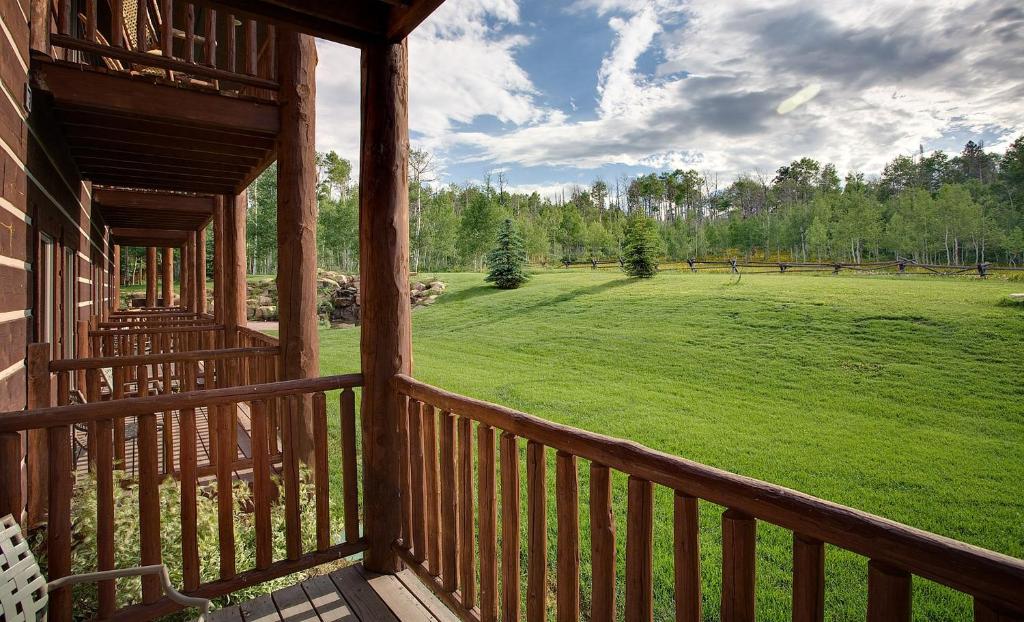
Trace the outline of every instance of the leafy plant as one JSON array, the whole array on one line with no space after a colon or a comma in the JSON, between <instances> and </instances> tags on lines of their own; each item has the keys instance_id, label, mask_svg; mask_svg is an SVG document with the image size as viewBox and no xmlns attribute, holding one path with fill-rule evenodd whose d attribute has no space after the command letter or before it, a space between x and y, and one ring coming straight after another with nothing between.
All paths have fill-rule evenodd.
<instances>
[{"instance_id":1,"label":"leafy plant","mask_svg":"<svg viewBox=\"0 0 1024 622\"><path fill-rule=\"evenodd\" d=\"M97 569L97 500L95 479L89 478L79 482L72 503L72 573L92 572ZM139 495L138 484L134 482L114 487L115 568L140 566ZM173 584L181 589L183 583L182 544L180 514L181 502L179 483L168 477L160 484L160 533L162 561L167 567ZM201 583L219 580L220 546L215 482L204 484L197 498L197 532ZM254 513L241 510L255 506L251 489L243 482L234 481L233 485L235 557L236 567L241 571L255 567L256 535ZM301 581L310 571L280 578L246 588L215 600L214 607L237 604ZM278 477L271 479L281 494L271 496L280 500L271 506L271 529L273 560L286 558L285 525L282 485ZM98 587L94 584L84 584L73 588L74 619L89 619L96 615L98 608ZM315 550L315 503L300 502L303 550ZM117 580L117 607L121 608L141 602L141 581L137 578ZM300 471L299 498L312 500L314 493L313 478L308 468ZM195 611L183 611L175 619L190 619ZM340 533L340 524L331 523L332 534ZM340 516L339 512L332 511L331 516Z\"/></svg>"}]
</instances>

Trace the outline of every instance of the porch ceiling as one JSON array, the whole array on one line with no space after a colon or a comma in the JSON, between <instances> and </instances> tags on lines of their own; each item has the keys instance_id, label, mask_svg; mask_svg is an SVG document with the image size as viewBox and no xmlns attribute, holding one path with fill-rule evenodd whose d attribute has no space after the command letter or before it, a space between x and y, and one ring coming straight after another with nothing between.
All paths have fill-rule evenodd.
<instances>
[{"instance_id":1,"label":"porch ceiling","mask_svg":"<svg viewBox=\"0 0 1024 622\"><path fill-rule=\"evenodd\" d=\"M442 4L445 0L351 0L344 2L333 0L200 0L201 4L217 7L237 15L253 17L281 25L289 25L306 33L341 43L358 47L377 42L398 42L407 36L425 19Z\"/></svg>"},{"instance_id":2,"label":"porch ceiling","mask_svg":"<svg viewBox=\"0 0 1024 622\"><path fill-rule=\"evenodd\" d=\"M104 73L62 63L33 58L35 86L52 100L49 107L62 131L83 178L101 185L218 194L241 192L274 158L279 124L277 104L268 101L223 96L216 93L155 83L152 78Z\"/></svg>"},{"instance_id":3,"label":"porch ceiling","mask_svg":"<svg viewBox=\"0 0 1024 622\"><path fill-rule=\"evenodd\" d=\"M165 192L103 187L94 187L93 196L93 205L98 208L105 223L114 230L139 230L196 231L206 226L213 214L215 198L211 195L190 195Z\"/></svg>"}]
</instances>

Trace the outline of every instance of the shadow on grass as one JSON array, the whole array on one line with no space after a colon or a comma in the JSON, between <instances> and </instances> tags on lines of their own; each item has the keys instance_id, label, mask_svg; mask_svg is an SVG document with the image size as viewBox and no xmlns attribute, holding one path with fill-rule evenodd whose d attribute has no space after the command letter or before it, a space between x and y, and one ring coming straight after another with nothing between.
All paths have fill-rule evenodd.
<instances>
[{"instance_id":1,"label":"shadow on grass","mask_svg":"<svg viewBox=\"0 0 1024 622\"><path fill-rule=\"evenodd\" d=\"M590 286L573 289L554 296L542 298L534 302L520 305L509 305L507 309L489 309L485 320L463 324L462 328L486 326L536 311L570 302L582 296L595 295L607 291L630 285L640 281L640 279L628 278L621 278ZM442 298L437 303L451 304L455 302L475 299L500 293L509 290L502 290L490 285L478 285ZM525 284L523 288L528 288L530 284Z\"/></svg>"}]
</instances>

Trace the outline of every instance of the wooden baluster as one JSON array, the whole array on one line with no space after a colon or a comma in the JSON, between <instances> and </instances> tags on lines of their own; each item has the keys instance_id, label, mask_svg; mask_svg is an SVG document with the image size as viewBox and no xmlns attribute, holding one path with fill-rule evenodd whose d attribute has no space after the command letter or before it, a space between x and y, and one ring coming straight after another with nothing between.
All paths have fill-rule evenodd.
<instances>
[{"instance_id":1,"label":"wooden baluster","mask_svg":"<svg viewBox=\"0 0 1024 622\"><path fill-rule=\"evenodd\" d=\"M186 3L185 12L185 61L190 64L195 64L195 5L192 3Z\"/></svg>"},{"instance_id":2,"label":"wooden baluster","mask_svg":"<svg viewBox=\"0 0 1024 622\"><path fill-rule=\"evenodd\" d=\"M93 43L97 42L97 0L86 0L86 37L88 41Z\"/></svg>"},{"instance_id":3,"label":"wooden baluster","mask_svg":"<svg viewBox=\"0 0 1024 622\"><path fill-rule=\"evenodd\" d=\"M204 59L207 65L213 67L217 67L216 55L217 51L216 10L209 7L205 7Z\"/></svg>"},{"instance_id":4,"label":"wooden baluster","mask_svg":"<svg viewBox=\"0 0 1024 622\"><path fill-rule=\"evenodd\" d=\"M0 434L0 516L11 514L19 522L23 521L25 509L25 500L22 494L22 467L24 454L22 439L22 435L17 432L5 432Z\"/></svg>"},{"instance_id":5,"label":"wooden baluster","mask_svg":"<svg viewBox=\"0 0 1024 622\"><path fill-rule=\"evenodd\" d=\"M136 9L137 20L136 21L136 42L137 50L143 52L148 51L147 23L149 14L148 7L148 0L136 0L137 4Z\"/></svg>"},{"instance_id":6,"label":"wooden baluster","mask_svg":"<svg viewBox=\"0 0 1024 622\"><path fill-rule=\"evenodd\" d=\"M674 495L674 574L676 622L702 622L703 618L702 612L699 537L698 498L676 491Z\"/></svg>"},{"instance_id":7,"label":"wooden baluster","mask_svg":"<svg viewBox=\"0 0 1024 622\"><path fill-rule=\"evenodd\" d=\"M161 563L161 554L159 484L159 475L157 435L155 414L147 413L138 417L138 441L137 463L139 482L139 509L141 552L141 565L153 565ZM163 595L158 576L147 576L142 579L143 602L148 604L156 601ZM137 369L138 380L140 387L148 386L148 367L140 364Z\"/></svg>"},{"instance_id":8,"label":"wooden baluster","mask_svg":"<svg viewBox=\"0 0 1024 622\"><path fill-rule=\"evenodd\" d=\"M111 24L111 29L110 46L120 48L124 47L124 40L123 33L124 27L123 18L124 14L123 7L123 0L110 0ZM109 357L109 350L107 355Z\"/></svg>"},{"instance_id":9,"label":"wooden baluster","mask_svg":"<svg viewBox=\"0 0 1024 622\"><path fill-rule=\"evenodd\" d=\"M246 19L244 23L245 29L244 60L244 74L254 77L257 73L257 25L255 21L251 19Z\"/></svg>"},{"instance_id":10,"label":"wooden baluster","mask_svg":"<svg viewBox=\"0 0 1024 622\"><path fill-rule=\"evenodd\" d=\"M399 417L399 435L402 448L400 455L400 487L402 520L401 525L402 548L411 551L414 537L413 526L412 492L411 457L412 447L410 441L410 424L408 398L402 394L397 394Z\"/></svg>"},{"instance_id":11,"label":"wooden baluster","mask_svg":"<svg viewBox=\"0 0 1024 622\"><path fill-rule=\"evenodd\" d=\"M1011 612L985 602L977 597L974 597L974 622L1019 622L1024 621L1024 613L1018 612Z\"/></svg>"},{"instance_id":12,"label":"wooden baluster","mask_svg":"<svg viewBox=\"0 0 1024 622\"><path fill-rule=\"evenodd\" d=\"M544 446L534 441L527 441L527 477L528 547L527 622L544 622L546 617L547 573L547 529L546 514L547 506L546 483L546 464Z\"/></svg>"},{"instance_id":13,"label":"wooden baluster","mask_svg":"<svg viewBox=\"0 0 1024 622\"><path fill-rule=\"evenodd\" d=\"M216 471L218 519L218 537L220 548L220 579L228 579L234 577L236 572L234 529L234 514L233 481L234 463L237 457L237 442L236 421L237 405L233 403L211 409L216 412L214 424L218 428L216 441L217 465ZM225 381L217 386L232 386L230 373L224 368L223 375Z\"/></svg>"},{"instance_id":14,"label":"wooden baluster","mask_svg":"<svg viewBox=\"0 0 1024 622\"><path fill-rule=\"evenodd\" d=\"M347 388L342 391L340 398L341 431L342 437L342 470L344 501L344 514L345 538L347 542L356 542L360 536L357 465L355 406L354 392L351 388Z\"/></svg>"},{"instance_id":15,"label":"wooden baluster","mask_svg":"<svg viewBox=\"0 0 1024 622\"><path fill-rule=\"evenodd\" d=\"M868 622L910 622L912 610L911 585L911 575L907 572L876 560L870 560L868 566L868 605L867 618Z\"/></svg>"},{"instance_id":16,"label":"wooden baluster","mask_svg":"<svg viewBox=\"0 0 1024 622\"><path fill-rule=\"evenodd\" d=\"M100 400L100 369L87 369L86 373L85 392L87 403L98 403ZM98 433L97 428L97 422L90 422L87 427L88 431L88 435L87 446L89 470L94 473L96 472L96 463L98 451L97 442Z\"/></svg>"},{"instance_id":17,"label":"wooden baluster","mask_svg":"<svg viewBox=\"0 0 1024 622\"><path fill-rule=\"evenodd\" d=\"M114 492L113 469L113 420L105 419L97 422L96 429L97 438L96 447L97 451L96 464L97 494L97 571L113 570L115 566ZM116 583L112 580L98 583L100 618L110 617L116 607Z\"/></svg>"},{"instance_id":18,"label":"wooden baluster","mask_svg":"<svg viewBox=\"0 0 1024 622\"><path fill-rule=\"evenodd\" d=\"M458 522L458 504L456 468L456 417L447 411L441 413L440 424L441 529L442 543L441 549L442 589L448 592L455 592L458 588L459 541Z\"/></svg>"},{"instance_id":19,"label":"wooden baluster","mask_svg":"<svg viewBox=\"0 0 1024 622\"><path fill-rule=\"evenodd\" d=\"M54 580L69 575L71 570L71 501L73 494L74 479L71 444L72 434L71 426L55 426L48 429L48 453L49 475L47 541L48 580ZM49 593L49 618L55 620L71 620L71 588L67 587ZM57 376L64 379L64 384L70 383L67 374Z\"/></svg>"},{"instance_id":20,"label":"wooden baluster","mask_svg":"<svg viewBox=\"0 0 1024 622\"><path fill-rule=\"evenodd\" d=\"M298 455L293 430L302 411L301 396L290 395L284 399L283 410L284 415L281 427L283 439L284 483L285 493L285 519L287 556L289 560L297 560L302 554L301 529L301 517L299 493L299 478Z\"/></svg>"},{"instance_id":21,"label":"wooden baluster","mask_svg":"<svg viewBox=\"0 0 1024 622\"><path fill-rule=\"evenodd\" d=\"M252 402L253 489L256 541L256 568L261 570L269 567L272 562L271 505L272 501L270 473L267 415L267 403L263 401Z\"/></svg>"},{"instance_id":22,"label":"wooden baluster","mask_svg":"<svg viewBox=\"0 0 1024 622\"><path fill-rule=\"evenodd\" d=\"M267 23L267 63L268 71L266 77L271 80L277 80L276 40L276 26L271 23Z\"/></svg>"},{"instance_id":23,"label":"wooden baluster","mask_svg":"<svg viewBox=\"0 0 1024 622\"><path fill-rule=\"evenodd\" d=\"M331 533L329 503L328 435L326 413L326 397L324 393L319 392L313 395L313 428L314 450L314 476L316 520L316 534L317 550L322 551L329 547Z\"/></svg>"},{"instance_id":24,"label":"wooden baluster","mask_svg":"<svg viewBox=\"0 0 1024 622\"><path fill-rule=\"evenodd\" d=\"M71 36L71 23L73 18L71 8L71 0L58 0L58 29L61 34Z\"/></svg>"},{"instance_id":25,"label":"wooden baluster","mask_svg":"<svg viewBox=\"0 0 1024 622\"><path fill-rule=\"evenodd\" d=\"M409 428L411 498L412 532L412 546L411 553L414 560L421 563L426 559L426 524L424 466L422 423L420 415L420 406L419 401L409 398L407 408Z\"/></svg>"},{"instance_id":26,"label":"wooden baluster","mask_svg":"<svg viewBox=\"0 0 1024 622\"><path fill-rule=\"evenodd\" d=\"M70 404L70 372L66 371L57 372L57 406L66 406Z\"/></svg>"},{"instance_id":27,"label":"wooden baluster","mask_svg":"<svg viewBox=\"0 0 1024 622\"><path fill-rule=\"evenodd\" d=\"M792 616L793 622L822 622L824 618L824 544L820 541L793 533L793 595Z\"/></svg>"},{"instance_id":28,"label":"wooden baluster","mask_svg":"<svg viewBox=\"0 0 1024 622\"><path fill-rule=\"evenodd\" d=\"M631 476L628 485L626 572L626 622L651 622L653 618L652 568L653 564L653 486L651 482Z\"/></svg>"},{"instance_id":29,"label":"wooden baluster","mask_svg":"<svg viewBox=\"0 0 1024 622\"><path fill-rule=\"evenodd\" d=\"M180 475L181 495L181 518L183 565L183 583L186 591L198 589L200 577L197 526L198 515L197 508L197 492L198 486L196 409L186 409L179 412ZM181 382L185 391L194 391L198 372L198 362L185 362L181 371Z\"/></svg>"},{"instance_id":30,"label":"wooden baluster","mask_svg":"<svg viewBox=\"0 0 1024 622\"><path fill-rule=\"evenodd\" d=\"M755 617L755 602L756 564L755 556L756 534L756 523L755 519L738 511L730 509L725 511L722 518L723 544L721 615L722 622L752 622Z\"/></svg>"},{"instance_id":31,"label":"wooden baluster","mask_svg":"<svg viewBox=\"0 0 1024 622\"><path fill-rule=\"evenodd\" d=\"M610 472L608 467L595 463L591 463L590 472L590 510L592 577L592 612L591 617L595 622L615 620L616 608L615 602L616 594L616 533L614 516L612 508L612 494Z\"/></svg>"},{"instance_id":32,"label":"wooden baluster","mask_svg":"<svg viewBox=\"0 0 1024 622\"><path fill-rule=\"evenodd\" d=\"M495 474L495 430L491 427L480 423L478 427L478 477L480 512L479 524L480 558L480 606L482 622L495 622L497 618L497 579L498 575L497 556L497 504Z\"/></svg>"},{"instance_id":33,"label":"wooden baluster","mask_svg":"<svg viewBox=\"0 0 1024 622\"><path fill-rule=\"evenodd\" d=\"M163 463L162 467L164 475L173 475L174 469L173 411L164 411L163 416L162 441ZM161 370L162 382L162 394L168 395L172 393L172 378L170 362L164 362ZM170 334L164 334L161 339L164 352L170 352Z\"/></svg>"},{"instance_id":34,"label":"wooden baluster","mask_svg":"<svg viewBox=\"0 0 1024 622\"><path fill-rule=\"evenodd\" d=\"M431 404L421 403L421 409L423 438L424 442L424 470L426 503L425 507L426 517L426 534L427 540L426 551L429 572L435 577L440 575L440 512L437 433L437 425L434 408Z\"/></svg>"},{"instance_id":35,"label":"wooden baluster","mask_svg":"<svg viewBox=\"0 0 1024 622\"><path fill-rule=\"evenodd\" d=\"M556 604L558 622L577 622L580 618L580 568L578 506L578 479L576 459L574 455L559 451L556 457L556 484L557 530L558 534L557 553Z\"/></svg>"},{"instance_id":36,"label":"wooden baluster","mask_svg":"<svg viewBox=\"0 0 1024 622\"><path fill-rule=\"evenodd\" d=\"M125 417L116 417L114 424L114 447L116 467L122 471L125 467L125 446L126 440ZM124 385L126 381L126 371L124 367L115 367L112 371L112 379L111 396L113 400L119 400L124 398Z\"/></svg>"},{"instance_id":37,"label":"wooden baluster","mask_svg":"<svg viewBox=\"0 0 1024 622\"><path fill-rule=\"evenodd\" d=\"M459 445L458 462L458 505L459 513L458 536L460 557L459 568L460 577L459 584L461 591L462 603L465 608L471 610L475 607L475 559L474 555L475 543L473 491L473 454L472 421L467 418L459 418L458 423L458 441Z\"/></svg>"},{"instance_id":38,"label":"wooden baluster","mask_svg":"<svg viewBox=\"0 0 1024 622\"><path fill-rule=\"evenodd\" d=\"M520 612L520 489L518 444L515 435L507 432L501 435L501 475L502 497L502 563L503 589L502 610L504 622L515 622L519 620Z\"/></svg>"}]
</instances>

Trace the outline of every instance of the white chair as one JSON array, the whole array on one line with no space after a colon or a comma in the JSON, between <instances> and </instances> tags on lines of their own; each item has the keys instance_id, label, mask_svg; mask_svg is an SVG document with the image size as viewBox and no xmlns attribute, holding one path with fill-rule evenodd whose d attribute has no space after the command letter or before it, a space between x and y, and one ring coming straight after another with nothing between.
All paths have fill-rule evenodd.
<instances>
[{"instance_id":1,"label":"white chair","mask_svg":"<svg viewBox=\"0 0 1024 622\"><path fill-rule=\"evenodd\" d=\"M186 596L177 591L171 583L166 567L162 565L155 565L89 573L64 577L48 583L42 575L37 562L21 532L20 526L10 514L0 519L0 622L45 622L49 591L81 583L102 581L132 576L159 575L165 595L171 600L185 607L197 607L202 612L196 622L203 622L209 611L210 603L207 599Z\"/></svg>"}]
</instances>

